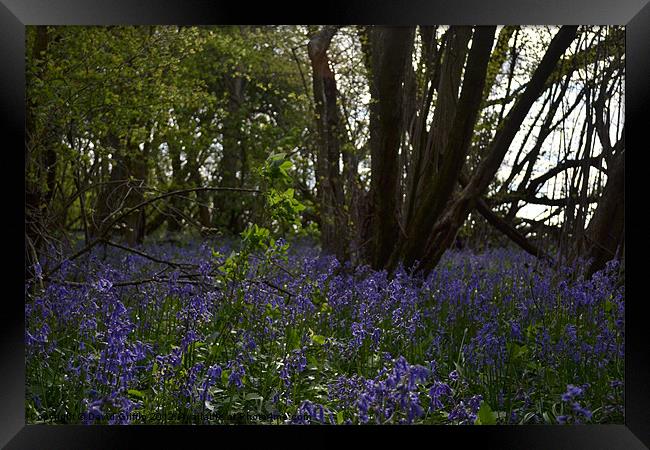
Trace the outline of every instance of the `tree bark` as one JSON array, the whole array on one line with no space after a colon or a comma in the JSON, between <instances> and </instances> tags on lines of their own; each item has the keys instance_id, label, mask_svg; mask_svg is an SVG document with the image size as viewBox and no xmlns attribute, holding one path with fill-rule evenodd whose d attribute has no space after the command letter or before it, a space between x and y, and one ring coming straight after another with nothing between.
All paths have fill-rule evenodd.
<instances>
[{"instance_id":1,"label":"tree bark","mask_svg":"<svg viewBox=\"0 0 650 450\"><path fill-rule=\"evenodd\" d=\"M407 235L402 249L398 248L396 252L401 251L404 264L409 267L413 266L416 260L422 260L423 252L421 238L418 234L430 230L445 206L452 193L466 158L482 99L483 90L485 83L488 64L496 27L477 27L468 59L462 91L446 145L445 155L439 175L434 180L429 189L424 192L424 198L417 208L412 221L408 224ZM398 259L395 252L391 264L393 268Z\"/></svg>"},{"instance_id":2,"label":"tree bark","mask_svg":"<svg viewBox=\"0 0 650 450\"><path fill-rule=\"evenodd\" d=\"M622 256L624 241L624 220L625 184L624 180L625 170L625 151L623 150L614 157L612 167L608 167L608 177L602 197L588 226L585 235L585 243L588 257L591 261L587 271L589 277L599 270L603 269L609 260Z\"/></svg>"},{"instance_id":3,"label":"tree bark","mask_svg":"<svg viewBox=\"0 0 650 450\"><path fill-rule=\"evenodd\" d=\"M240 75L236 73L225 75L225 85L228 96L227 111L223 126L222 155L219 165L219 173L221 175L220 186L238 186L243 175L242 164L243 160L242 129L244 96L246 84L245 79ZM240 209L237 204L236 194L225 192L217 194L215 201L216 212L215 217L217 224L227 227L231 231L238 234L242 229L242 225ZM196 183L197 175L191 175ZM205 215L205 211L200 214ZM205 217L201 217L202 222Z\"/></svg>"},{"instance_id":4,"label":"tree bark","mask_svg":"<svg viewBox=\"0 0 650 450\"><path fill-rule=\"evenodd\" d=\"M135 142L130 142L127 148L127 169L129 177L126 206L130 207L144 201L144 190L147 180L149 144L145 142L143 150L139 150L139 143ZM145 226L146 220L145 209L143 208L126 218L126 224L125 235L127 243L132 246L143 243L145 235Z\"/></svg>"},{"instance_id":5,"label":"tree bark","mask_svg":"<svg viewBox=\"0 0 650 450\"><path fill-rule=\"evenodd\" d=\"M168 147L171 161L172 173L172 190L179 189L184 186L184 182L182 174L180 148L176 143L168 143ZM175 233L181 231L182 217L180 213L182 209L182 205L178 198L179 197L174 197L169 202L170 206L168 207L169 213L167 216L167 228L168 232ZM150 230L154 229L152 224Z\"/></svg>"},{"instance_id":6,"label":"tree bark","mask_svg":"<svg viewBox=\"0 0 650 450\"><path fill-rule=\"evenodd\" d=\"M557 63L577 34L577 26L563 26L551 42L544 56L535 71L524 92L508 114L493 141L485 158L481 163L467 185L445 210L442 216L435 224L429 238L418 269L427 272L434 268L446 250L453 242L456 235L476 201L487 188L499 167L510 145L532 105L544 90L545 83L555 68ZM412 265L419 252L411 252L408 262Z\"/></svg>"},{"instance_id":7,"label":"tree bark","mask_svg":"<svg viewBox=\"0 0 650 450\"><path fill-rule=\"evenodd\" d=\"M440 168L458 104L458 94L460 89L462 72L467 55L467 47L472 34L472 27L460 26L452 26L446 34L446 41L441 68L436 75L438 82L436 91L438 93L431 127L425 138L420 142L422 147L414 151L414 159L409 177L405 216L406 223L410 223L412 218L415 205L419 204L424 194L430 187ZM426 120L425 114L429 115L426 107L422 117Z\"/></svg>"},{"instance_id":8,"label":"tree bark","mask_svg":"<svg viewBox=\"0 0 650 450\"><path fill-rule=\"evenodd\" d=\"M38 98L28 98L26 113L26 139L25 146L26 190L25 194L26 244L25 266L27 279L33 278L34 274L33 268L37 261L39 252L43 243L43 237L46 227L46 219L47 207L53 193L56 171L56 153L53 145L47 145L53 142L52 136L53 130L47 124L45 130L39 129L36 118L37 110L39 106ZM46 26L37 26L31 51L31 60L35 67L26 74L28 89L36 78L43 78L46 70L46 60L50 37ZM41 182L45 177L45 183Z\"/></svg>"},{"instance_id":9,"label":"tree bark","mask_svg":"<svg viewBox=\"0 0 650 450\"><path fill-rule=\"evenodd\" d=\"M344 208L345 200L339 165L341 154L341 121L337 104L337 91L334 73L330 66L327 52L333 37L338 30L338 26L326 26L312 36L308 44L308 52L312 67L312 82L316 113L317 129L319 141L317 159L317 190L319 201L321 220L321 243L323 251L336 255L340 259L345 259L347 252L346 223Z\"/></svg>"},{"instance_id":10,"label":"tree bark","mask_svg":"<svg viewBox=\"0 0 650 450\"><path fill-rule=\"evenodd\" d=\"M399 148L403 131L402 118L403 83L405 75L406 64L410 64L414 37L414 27L373 27L369 32L370 88L371 95L370 116L371 180L370 200L371 218L370 228L371 254L371 265L375 268L381 268L387 264L393 246L399 237L398 207L401 203L398 198L400 174L399 169Z\"/></svg>"}]
</instances>

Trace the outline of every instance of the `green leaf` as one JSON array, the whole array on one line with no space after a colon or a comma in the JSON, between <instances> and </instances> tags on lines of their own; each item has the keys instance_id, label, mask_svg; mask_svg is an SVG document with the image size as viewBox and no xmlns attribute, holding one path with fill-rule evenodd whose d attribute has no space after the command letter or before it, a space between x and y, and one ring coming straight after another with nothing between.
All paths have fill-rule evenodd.
<instances>
[{"instance_id":1,"label":"green leaf","mask_svg":"<svg viewBox=\"0 0 650 450\"><path fill-rule=\"evenodd\" d=\"M460 378L463 378L464 373L463 368L458 362L454 362L454 364L455 368L458 373Z\"/></svg>"},{"instance_id":2,"label":"green leaf","mask_svg":"<svg viewBox=\"0 0 650 450\"><path fill-rule=\"evenodd\" d=\"M336 414L336 418L337 424L341 425L344 421L344 416L343 411L338 411Z\"/></svg>"},{"instance_id":3,"label":"green leaf","mask_svg":"<svg viewBox=\"0 0 650 450\"><path fill-rule=\"evenodd\" d=\"M613 306L612 302L608 299L609 300L606 300L604 307L606 313L608 314L612 311L613 307Z\"/></svg>"},{"instance_id":4,"label":"green leaf","mask_svg":"<svg viewBox=\"0 0 650 450\"><path fill-rule=\"evenodd\" d=\"M526 345L521 345L521 346L515 343L513 343L513 359L517 359L525 357L528 353L528 349Z\"/></svg>"},{"instance_id":5,"label":"green leaf","mask_svg":"<svg viewBox=\"0 0 650 450\"><path fill-rule=\"evenodd\" d=\"M262 401L264 397L260 395L257 393L247 393L244 398L245 400Z\"/></svg>"},{"instance_id":6,"label":"green leaf","mask_svg":"<svg viewBox=\"0 0 650 450\"><path fill-rule=\"evenodd\" d=\"M324 336L320 335L312 335L311 338L314 343L322 345L324 344L326 339Z\"/></svg>"},{"instance_id":7,"label":"green leaf","mask_svg":"<svg viewBox=\"0 0 650 450\"><path fill-rule=\"evenodd\" d=\"M557 422L557 420L553 414L548 412L543 412L543 418L546 424L556 424Z\"/></svg>"},{"instance_id":8,"label":"green leaf","mask_svg":"<svg viewBox=\"0 0 650 450\"><path fill-rule=\"evenodd\" d=\"M475 424L480 425L496 425L497 414L493 412L491 408L487 402L483 401L481 404Z\"/></svg>"},{"instance_id":9,"label":"green leaf","mask_svg":"<svg viewBox=\"0 0 650 450\"><path fill-rule=\"evenodd\" d=\"M528 412L523 418L520 422L520 424L525 424L529 422L536 414L535 412Z\"/></svg>"},{"instance_id":10,"label":"green leaf","mask_svg":"<svg viewBox=\"0 0 650 450\"><path fill-rule=\"evenodd\" d=\"M128 395L138 398L143 399L145 398L145 394L142 392L138 390L133 389L129 389L127 392Z\"/></svg>"},{"instance_id":11,"label":"green leaf","mask_svg":"<svg viewBox=\"0 0 650 450\"><path fill-rule=\"evenodd\" d=\"M298 331L293 328L287 328L286 333L286 350L289 351L300 348L300 337Z\"/></svg>"}]
</instances>

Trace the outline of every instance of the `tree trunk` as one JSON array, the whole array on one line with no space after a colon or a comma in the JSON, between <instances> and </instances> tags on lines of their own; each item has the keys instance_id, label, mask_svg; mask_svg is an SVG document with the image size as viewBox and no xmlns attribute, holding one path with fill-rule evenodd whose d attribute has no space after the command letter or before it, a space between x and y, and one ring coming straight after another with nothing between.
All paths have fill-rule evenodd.
<instances>
[{"instance_id":1,"label":"tree trunk","mask_svg":"<svg viewBox=\"0 0 650 450\"><path fill-rule=\"evenodd\" d=\"M108 167L109 159L108 155L103 156L102 164L109 181L100 191L97 196L89 232L92 238L95 238L102 235L107 231L105 228L109 215L118 209L125 195L125 185L127 177L123 153L120 140L114 132L109 131L102 145L110 151L110 173Z\"/></svg>"},{"instance_id":2,"label":"tree trunk","mask_svg":"<svg viewBox=\"0 0 650 450\"><path fill-rule=\"evenodd\" d=\"M434 268L446 250L453 242L456 235L476 201L484 192L497 171L510 145L532 105L543 92L547 80L555 68L558 61L576 36L577 26L563 26L551 42L544 56L535 71L524 92L508 114L493 141L485 158L481 163L467 185L449 205L434 226L427 243L424 252L412 252L407 260L412 265L415 259L419 259L421 263L419 267L422 271L427 272ZM421 258L416 257L421 254Z\"/></svg>"},{"instance_id":3,"label":"tree trunk","mask_svg":"<svg viewBox=\"0 0 650 450\"><path fill-rule=\"evenodd\" d=\"M142 150L139 149L139 143L135 142L130 142L127 150L128 154L126 159L127 163L127 169L129 176L129 190L127 193L126 207L132 207L140 203L144 200L144 188L147 182L148 162L148 156L150 148L150 143L146 142ZM125 233L127 243L132 246L143 243L145 235L146 216L145 208L141 208L126 218L127 227Z\"/></svg>"},{"instance_id":4,"label":"tree trunk","mask_svg":"<svg viewBox=\"0 0 650 450\"><path fill-rule=\"evenodd\" d=\"M370 197L371 219L370 234L371 248L371 265L376 268L384 267L391 255L392 247L399 239L398 207L402 202L398 197L400 176L399 169L399 148L403 131L402 118L403 83L406 65L411 63L414 37L414 27L373 27L370 31L369 47L370 53L369 57L371 69L370 82L371 103L370 108L371 185Z\"/></svg>"},{"instance_id":5,"label":"tree trunk","mask_svg":"<svg viewBox=\"0 0 650 450\"><path fill-rule=\"evenodd\" d=\"M392 259L392 267L398 262L397 254L401 251L405 265L411 267L417 261L421 261L424 254L421 233L431 229L451 196L466 158L482 99L488 64L496 27L477 27L468 60L462 92L458 104L458 108L454 116L446 142L445 156L439 174L428 189L423 191L424 197L414 213L413 220L408 224L407 235L402 249L397 248Z\"/></svg>"},{"instance_id":6,"label":"tree trunk","mask_svg":"<svg viewBox=\"0 0 650 450\"><path fill-rule=\"evenodd\" d=\"M347 254L347 222L344 208L345 200L339 166L339 162L341 154L341 136L342 132L341 121L337 105L337 94L336 81L327 56L327 50L338 28L334 26L326 26L312 36L308 44L308 51L312 67L312 81L315 104L319 145L317 160L317 190L319 201L321 221L321 244L324 251L335 255L340 259L344 259Z\"/></svg>"},{"instance_id":7,"label":"tree trunk","mask_svg":"<svg viewBox=\"0 0 650 450\"><path fill-rule=\"evenodd\" d=\"M471 27L461 26L459 27L451 27L449 31L449 43L445 49L444 61L442 67L438 92L430 133L423 157L424 162L421 175L418 179L418 187L416 191L416 202L421 197L424 191L428 190L442 166L448 141L457 107L463 69L467 55L469 41L472 35Z\"/></svg>"},{"instance_id":8,"label":"tree trunk","mask_svg":"<svg viewBox=\"0 0 650 450\"><path fill-rule=\"evenodd\" d=\"M143 201L148 167L147 158L148 146L145 144L145 151L140 151L138 142L131 142L127 137L125 141L121 141L114 132L109 132L106 141L111 150L111 163L110 182L99 192L90 229L90 235L94 238L107 234L111 231L106 228L117 211L134 206ZM139 210L125 217L123 222L115 225L121 228L121 233L129 245L134 245L143 242L145 231L145 214L143 210Z\"/></svg>"},{"instance_id":9,"label":"tree trunk","mask_svg":"<svg viewBox=\"0 0 650 450\"><path fill-rule=\"evenodd\" d=\"M625 186L624 178L625 172L625 153L623 149L613 160L612 167L608 167L608 177L602 197L588 226L585 235L585 245L587 249L587 256L591 261L587 273L588 277L605 267L605 264L613 258L622 256L624 241L624 216Z\"/></svg>"},{"instance_id":10,"label":"tree trunk","mask_svg":"<svg viewBox=\"0 0 650 450\"><path fill-rule=\"evenodd\" d=\"M43 236L46 221L45 217L47 206L53 192L56 160L56 154L53 147L42 142L47 133L40 130L36 122L36 112L39 105L37 98L28 98L26 113L26 135L25 162L26 174L25 213L26 251L25 266L27 279L33 278L34 274L33 267L38 261L38 254L43 244ZM33 64L37 64L32 70L28 70L26 80L29 89L35 78L42 78L46 67L45 60L50 38L46 26L37 26L31 51ZM44 171L46 172L46 189L43 191L41 179Z\"/></svg>"},{"instance_id":11,"label":"tree trunk","mask_svg":"<svg viewBox=\"0 0 650 450\"><path fill-rule=\"evenodd\" d=\"M241 184L238 180L242 178L242 154L245 150L242 146L242 130L244 94L246 84L243 76L236 73L226 75L225 84L228 95L227 111L223 126L222 157L219 166L219 173L221 175L220 186L235 187ZM234 233L240 232L243 226L240 219L241 209L237 204L237 193L223 192L217 194L215 200L215 214L216 224L224 226Z\"/></svg>"},{"instance_id":12,"label":"tree trunk","mask_svg":"<svg viewBox=\"0 0 650 450\"><path fill-rule=\"evenodd\" d=\"M181 167L180 149L178 145L171 144L168 142L172 171L172 185L170 190L176 190L184 187L182 172ZM175 233L181 231L182 219L180 212L182 209L182 205L178 197L174 196L169 201L170 206L168 207L169 213L167 216L167 228L168 232Z\"/></svg>"},{"instance_id":13,"label":"tree trunk","mask_svg":"<svg viewBox=\"0 0 650 450\"><path fill-rule=\"evenodd\" d=\"M212 223L209 205L210 198L207 191L196 191L196 197L198 217L198 221L202 228L201 232L205 232L210 228ZM205 187L199 170L199 166L196 162L192 162L188 168L190 185L197 188L201 187ZM225 210L218 210L213 214L223 214ZM230 187L235 187L231 185Z\"/></svg>"}]
</instances>

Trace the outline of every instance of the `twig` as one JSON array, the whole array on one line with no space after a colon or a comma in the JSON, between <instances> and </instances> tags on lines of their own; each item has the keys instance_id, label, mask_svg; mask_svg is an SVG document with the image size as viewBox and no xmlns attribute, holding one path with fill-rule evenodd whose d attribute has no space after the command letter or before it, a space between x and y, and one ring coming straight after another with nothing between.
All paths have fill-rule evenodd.
<instances>
[{"instance_id":1,"label":"twig","mask_svg":"<svg viewBox=\"0 0 650 450\"><path fill-rule=\"evenodd\" d=\"M155 262L168 265L174 267L198 267L194 264L182 263L178 263L171 261L160 259L158 258L138 250L128 247L122 245L112 241L104 240L106 244L123 250L128 252L133 253Z\"/></svg>"},{"instance_id":2,"label":"twig","mask_svg":"<svg viewBox=\"0 0 650 450\"><path fill-rule=\"evenodd\" d=\"M108 218L116 214L118 215L105 227L100 236L69 257L63 260L44 276L44 280L49 279L54 273L60 269L64 262L71 261L88 252L99 243L105 241L105 237L114 225L137 210L156 201L176 195L190 192L207 191L234 191L254 193L261 193L262 191L258 189L248 188L218 187L201 187L199 188L190 188L181 190L171 191L156 197L153 197L117 214L120 210L117 210L107 217Z\"/></svg>"},{"instance_id":3,"label":"twig","mask_svg":"<svg viewBox=\"0 0 650 450\"><path fill-rule=\"evenodd\" d=\"M266 280L262 279L263 280L245 280L251 283L258 284L263 284L279 291L290 297L295 297L295 294L292 293L287 290L276 285Z\"/></svg>"},{"instance_id":4,"label":"twig","mask_svg":"<svg viewBox=\"0 0 650 450\"><path fill-rule=\"evenodd\" d=\"M214 285L200 281L194 280L180 279L173 280L170 278L160 278L152 277L154 278L149 278L119 282L112 283L112 287L123 287L151 283L165 283L172 282L184 284L201 285L206 285L211 287L215 287ZM85 286L92 286L92 283L86 282L79 282L64 280L51 280L55 282L66 285L82 287Z\"/></svg>"}]
</instances>

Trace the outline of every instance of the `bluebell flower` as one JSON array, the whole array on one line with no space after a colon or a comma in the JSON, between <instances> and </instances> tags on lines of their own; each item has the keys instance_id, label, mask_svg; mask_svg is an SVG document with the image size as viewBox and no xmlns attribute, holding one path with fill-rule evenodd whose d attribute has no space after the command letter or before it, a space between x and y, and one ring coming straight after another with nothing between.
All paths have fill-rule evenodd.
<instances>
[{"instance_id":1,"label":"bluebell flower","mask_svg":"<svg viewBox=\"0 0 650 450\"><path fill-rule=\"evenodd\" d=\"M575 413L578 414L582 415L586 420L590 420L592 417L592 412L588 409L584 407L583 407L577 402L572 403L572 408Z\"/></svg>"},{"instance_id":2,"label":"bluebell flower","mask_svg":"<svg viewBox=\"0 0 650 450\"><path fill-rule=\"evenodd\" d=\"M245 374L245 370L243 365L237 360L233 360L228 363L228 367L231 370L228 378L228 382L229 386L233 385L239 389L243 388L242 378Z\"/></svg>"},{"instance_id":3,"label":"bluebell flower","mask_svg":"<svg viewBox=\"0 0 650 450\"><path fill-rule=\"evenodd\" d=\"M444 407L442 400L451 398L452 394L451 388L445 383L439 381L435 381L429 392L431 400L431 409L434 410L440 409Z\"/></svg>"},{"instance_id":4,"label":"bluebell flower","mask_svg":"<svg viewBox=\"0 0 650 450\"><path fill-rule=\"evenodd\" d=\"M110 291L113 286L113 283L109 280L104 278L100 278L96 284L96 288L99 292L106 293Z\"/></svg>"},{"instance_id":5,"label":"bluebell flower","mask_svg":"<svg viewBox=\"0 0 650 450\"><path fill-rule=\"evenodd\" d=\"M581 388L573 385L567 385L567 390L561 397L563 401L569 401L576 397L578 397L582 395L583 391Z\"/></svg>"},{"instance_id":6,"label":"bluebell flower","mask_svg":"<svg viewBox=\"0 0 650 450\"><path fill-rule=\"evenodd\" d=\"M42 279L42 268L40 263L38 262L37 261L34 265L34 272L37 279Z\"/></svg>"}]
</instances>

